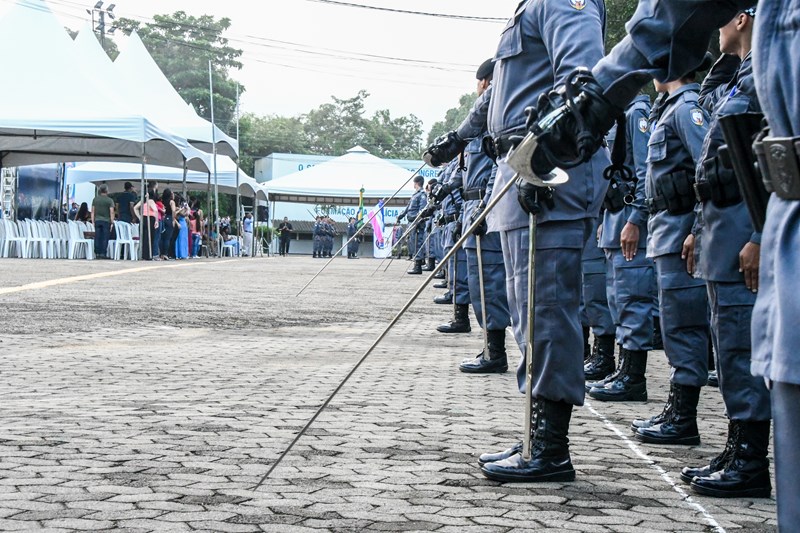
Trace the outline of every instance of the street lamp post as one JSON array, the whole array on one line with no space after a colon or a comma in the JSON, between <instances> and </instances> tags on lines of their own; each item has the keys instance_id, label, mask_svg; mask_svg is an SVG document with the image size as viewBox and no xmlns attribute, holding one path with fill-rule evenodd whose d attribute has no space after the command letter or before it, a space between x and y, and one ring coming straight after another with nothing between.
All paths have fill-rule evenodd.
<instances>
[{"instance_id":1,"label":"street lamp post","mask_svg":"<svg viewBox=\"0 0 800 533\"><path fill-rule=\"evenodd\" d=\"M103 48L105 51L105 37L106 33L111 34L116 30L116 26L111 26L107 32L105 24L106 18L114 21L115 17L113 11L117 4L111 3L105 10L103 7L104 2L100 0L91 8L85 11L92 16L92 28L100 34L100 41Z\"/></svg>"}]
</instances>

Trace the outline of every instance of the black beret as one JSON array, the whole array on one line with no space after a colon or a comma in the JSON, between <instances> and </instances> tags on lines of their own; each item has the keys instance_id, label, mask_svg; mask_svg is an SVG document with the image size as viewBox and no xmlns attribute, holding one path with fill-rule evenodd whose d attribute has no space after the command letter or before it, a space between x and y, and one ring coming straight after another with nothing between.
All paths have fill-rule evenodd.
<instances>
[{"instance_id":1,"label":"black beret","mask_svg":"<svg viewBox=\"0 0 800 533\"><path fill-rule=\"evenodd\" d=\"M476 79L480 80L492 78L493 73L494 69L494 59L490 58L480 65L476 73Z\"/></svg>"}]
</instances>

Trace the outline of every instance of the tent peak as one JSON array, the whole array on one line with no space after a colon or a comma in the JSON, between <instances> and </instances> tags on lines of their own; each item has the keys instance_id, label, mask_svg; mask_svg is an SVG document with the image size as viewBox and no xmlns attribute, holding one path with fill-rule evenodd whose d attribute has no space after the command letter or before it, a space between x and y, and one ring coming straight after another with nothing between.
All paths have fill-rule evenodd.
<instances>
[{"instance_id":1,"label":"tent peak","mask_svg":"<svg viewBox=\"0 0 800 533\"><path fill-rule=\"evenodd\" d=\"M361 146L359 145L358 145L348 150L347 151L348 155L350 153L361 153L368 154L369 152Z\"/></svg>"}]
</instances>

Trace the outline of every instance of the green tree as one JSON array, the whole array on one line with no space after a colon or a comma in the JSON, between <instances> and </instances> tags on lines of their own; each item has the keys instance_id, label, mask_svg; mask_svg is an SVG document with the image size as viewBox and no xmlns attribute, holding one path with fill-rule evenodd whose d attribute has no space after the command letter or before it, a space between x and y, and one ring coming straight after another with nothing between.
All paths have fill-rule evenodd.
<instances>
[{"instance_id":1,"label":"green tree","mask_svg":"<svg viewBox=\"0 0 800 533\"><path fill-rule=\"evenodd\" d=\"M252 113L242 115L240 122L240 166L248 175L254 176L254 160L276 152L281 153L302 153L309 150L304 128L300 119L295 117L284 117L275 115L265 116L259 116Z\"/></svg>"},{"instance_id":2,"label":"green tree","mask_svg":"<svg viewBox=\"0 0 800 533\"><path fill-rule=\"evenodd\" d=\"M240 70L243 65L240 61L242 50L230 46L223 33L229 29L231 22L228 18L216 19L208 14L197 17L188 15L182 10L172 14L154 15L154 22L146 23L124 18L117 19L116 25L127 33L136 30L153 58L167 78L186 101L192 104L199 115L207 119L211 119L208 65L209 59L212 64L212 76L214 87L214 111L216 124L231 135L235 129L236 81L230 77L231 70Z\"/></svg>"},{"instance_id":3,"label":"green tree","mask_svg":"<svg viewBox=\"0 0 800 533\"><path fill-rule=\"evenodd\" d=\"M435 139L444 133L455 130L467 116L474 103L478 96L474 92L469 94L465 94L460 97L458 107L449 109L445 114L444 120L434 123L428 136L427 145L432 144Z\"/></svg>"}]
</instances>

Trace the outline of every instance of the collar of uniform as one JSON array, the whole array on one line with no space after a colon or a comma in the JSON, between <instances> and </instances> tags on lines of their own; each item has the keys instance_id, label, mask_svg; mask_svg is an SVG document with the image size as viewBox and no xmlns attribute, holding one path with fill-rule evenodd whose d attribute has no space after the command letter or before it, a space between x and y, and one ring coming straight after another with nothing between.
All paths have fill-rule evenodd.
<instances>
[{"instance_id":1,"label":"collar of uniform","mask_svg":"<svg viewBox=\"0 0 800 533\"><path fill-rule=\"evenodd\" d=\"M681 95L686 92L692 91L696 93L700 91L700 83L689 83L681 87L672 93L670 93L667 99L667 102L671 102L678 98Z\"/></svg>"}]
</instances>

